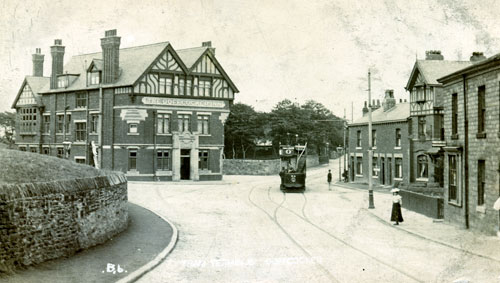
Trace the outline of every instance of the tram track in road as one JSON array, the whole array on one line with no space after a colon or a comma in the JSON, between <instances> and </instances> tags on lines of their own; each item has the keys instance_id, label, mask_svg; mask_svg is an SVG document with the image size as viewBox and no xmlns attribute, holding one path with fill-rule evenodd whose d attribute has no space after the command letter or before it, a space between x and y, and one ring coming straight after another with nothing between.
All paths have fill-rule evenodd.
<instances>
[{"instance_id":1,"label":"tram track in road","mask_svg":"<svg viewBox=\"0 0 500 283\"><path fill-rule=\"evenodd\" d=\"M312 260L319 269L322 270L331 282L340 282L331 272L317 261L301 244L297 242L297 241L280 223L277 218L277 214L279 210L282 206L286 199L286 194L282 193L283 197L281 203L277 203L271 198L270 193L271 187L268 188L267 193L268 199L273 203L278 205L274 209L273 215L272 215L262 207L258 205L252 200L251 196L253 192L259 185L254 185L250 190L248 195L248 199L250 203L265 214L282 232L296 247L300 249L302 253Z\"/></svg>"},{"instance_id":2,"label":"tram track in road","mask_svg":"<svg viewBox=\"0 0 500 283\"><path fill-rule=\"evenodd\" d=\"M328 231L324 228L316 224L309 219L306 214L305 210L307 203L307 198L303 191L302 194L304 201L302 205L301 211L302 215L300 215L291 209L283 206L286 201L286 195L283 191L282 193L284 196L283 201L280 203L275 202L270 196L269 192L271 188L268 188L268 199L272 202L277 206L275 210L275 216L276 218L277 211L281 208L286 210L294 215L301 220L318 230L325 234L329 237L355 251L375 261L380 264L389 268L404 276L413 280L416 282L425 282L393 265L382 260L349 243L341 238ZM281 226L275 217L274 219L276 223L285 234L293 241L295 245L299 246L308 256L313 257L287 232L286 232L285 228ZM331 274L324 266L321 267Z\"/></svg>"}]
</instances>

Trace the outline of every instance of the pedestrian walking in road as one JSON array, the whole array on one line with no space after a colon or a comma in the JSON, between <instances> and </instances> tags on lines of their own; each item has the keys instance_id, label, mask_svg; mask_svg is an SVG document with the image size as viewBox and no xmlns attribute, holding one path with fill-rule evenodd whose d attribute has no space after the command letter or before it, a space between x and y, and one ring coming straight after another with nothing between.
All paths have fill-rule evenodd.
<instances>
[{"instance_id":1,"label":"pedestrian walking in road","mask_svg":"<svg viewBox=\"0 0 500 283\"><path fill-rule=\"evenodd\" d=\"M399 194L400 190L396 187L391 190L391 193L393 193L392 202L392 207L391 218L390 220L396 222L392 225L399 225L399 222L404 222L401 211L402 202L402 198Z\"/></svg>"},{"instance_id":2,"label":"pedestrian walking in road","mask_svg":"<svg viewBox=\"0 0 500 283\"><path fill-rule=\"evenodd\" d=\"M327 178L328 186L329 190L331 190L331 185L332 177L331 170L328 170Z\"/></svg>"}]
</instances>

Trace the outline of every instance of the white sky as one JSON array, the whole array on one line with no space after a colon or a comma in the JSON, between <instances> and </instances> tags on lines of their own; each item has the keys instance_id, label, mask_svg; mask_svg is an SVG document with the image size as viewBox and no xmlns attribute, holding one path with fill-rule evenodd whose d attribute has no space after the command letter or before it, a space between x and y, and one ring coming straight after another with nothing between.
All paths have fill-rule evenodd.
<instances>
[{"instance_id":1,"label":"white sky","mask_svg":"<svg viewBox=\"0 0 500 283\"><path fill-rule=\"evenodd\" d=\"M354 118L361 116L362 101L367 99L367 70L372 69L372 99L383 99L384 89L394 89L396 98L409 98L404 89L416 57L424 59L426 50L441 50L446 60L468 60L473 51L483 51L487 57L500 52L500 28L498 21L500 1L490 0L432 0L412 1L384 0L360 1L340 0L332 1L282 0L242 1L140 0L124 1L108 0L64 1L60 0L34 1L2 0L0 6L0 111L9 110L25 76L32 74L31 54L39 47L45 55L44 75L49 77L51 60L49 47L57 37L66 45L65 62L73 55L100 51L100 40L107 29L116 29L122 38L121 48L165 41L169 41L175 49L201 46L201 42L211 40L219 60L240 91L235 101L253 105L257 110L268 111L280 100L287 98L301 103L310 98L324 104L338 116L343 116L344 107L351 118L351 103L354 102Z\"/></svg>"}]
</instances>

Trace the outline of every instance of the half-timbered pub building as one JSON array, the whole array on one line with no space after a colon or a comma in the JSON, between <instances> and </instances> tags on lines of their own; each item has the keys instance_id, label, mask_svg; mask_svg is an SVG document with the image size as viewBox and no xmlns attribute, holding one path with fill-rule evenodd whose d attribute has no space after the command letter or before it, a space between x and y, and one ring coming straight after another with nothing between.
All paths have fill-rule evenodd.
<instances>
[{"instance_id":1,"label":"half-timbered pub building","mask_svg":"<svg viewBox=\"0 0 500 283\"><path fill-rule=\"evenodd\" d=\"M120 49L120 39L115 30L109 30L101 40L102 52L74 56L63 65L65 48L58 38L51 47L52 65L50 77L43 77L44 56L38 48L33 56L33 76L27 76L23 82L12 107L16 109L16 143L19 149L68 159L106 169L124 171L129 179L144 180L218 180L222 178L222 163L224 123L229 114L229 108L238 90L217 60L211 42L204 42L201 47L177 50L168 42Z\"/></svg>"}]
</instances>

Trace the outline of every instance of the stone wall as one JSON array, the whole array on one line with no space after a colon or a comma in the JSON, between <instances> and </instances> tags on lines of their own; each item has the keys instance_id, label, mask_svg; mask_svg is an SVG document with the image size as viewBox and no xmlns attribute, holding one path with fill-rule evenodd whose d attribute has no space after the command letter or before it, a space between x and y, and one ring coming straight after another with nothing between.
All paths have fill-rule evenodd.
<instances>
[{"instance_id":1,"label":"stone wall","mask_svg":"<svg viewBox=\"0 0 500 283\"><path fill-rule=\"evenodd\" d=\"M5 184L0 184L0 251L0 271L9 270L16 266L24 266L38 263L51 259L71 255L78 251L104 242L116 234L126 229L128 223L127 196L127 179L122 173L111 173L110 175L91 178L57 181L43 183Z\"/></svg>"},{"instance_id":2,"label":"stone wall","mask_svg":"<svg viewBox=\"0 0 500 283\"><path fill-rule=\"evenodd\" d=\"M224 175L278 175L280 170L280 159L264 160L238 159L224 159L223 161ZM319 160L318 156L314 155L307 155L307 167L311 167L319 165Z\"/></svg>"}]
</instances>

